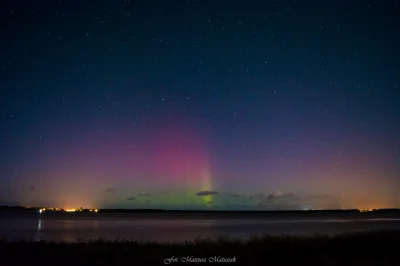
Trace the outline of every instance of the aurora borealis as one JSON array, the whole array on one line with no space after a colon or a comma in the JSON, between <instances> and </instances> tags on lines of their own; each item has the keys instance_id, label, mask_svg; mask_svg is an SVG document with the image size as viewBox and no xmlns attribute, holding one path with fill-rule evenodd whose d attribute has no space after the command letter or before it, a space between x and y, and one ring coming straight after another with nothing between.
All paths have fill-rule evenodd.
<instances>
[{"instance_id":1,"label":"aurora borealis","mask_svg":"<svg viewBox=\"0 0 400 266\"><path fill-rule=\"evenodd\" d=\"M0 11L2 35L0 46L0 205L106 208L146 208L247 210L353 208L400 208L400 94L398 18L399 3L395 1L334 1L330 2L268 1L105 1L70 1L2 1Z\"/></svg>"}]
</instances>

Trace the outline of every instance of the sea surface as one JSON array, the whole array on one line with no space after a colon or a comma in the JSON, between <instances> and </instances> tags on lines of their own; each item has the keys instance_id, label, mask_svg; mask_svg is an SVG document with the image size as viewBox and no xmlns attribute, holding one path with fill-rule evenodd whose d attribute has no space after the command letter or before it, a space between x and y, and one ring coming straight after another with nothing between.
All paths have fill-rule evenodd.
<instances>
[{"instance_id":1,"label":"sea surface","mask_svg":"<svg viewBox=\"0 0 400 266\"><path fill-rule=\"evenodd\" d=\"M239 239L245 239L255 235L267 234L302 235L327 234L331 235L335 234L373 230L400 230L400 214L375 214L353 213L293 214L284 214L274 213L270 214L238 213L229 214L221 213L98 213L50 213L45 212L41 214L35 211L0 211L0 238L6 239L10 241L25 240L46 240L59 242L64 241L68 242L82 240L98 239L119 240L131 240L169 242L175 242L205 238L214 239L220 237Z\"/></svg>"}]
</instances>

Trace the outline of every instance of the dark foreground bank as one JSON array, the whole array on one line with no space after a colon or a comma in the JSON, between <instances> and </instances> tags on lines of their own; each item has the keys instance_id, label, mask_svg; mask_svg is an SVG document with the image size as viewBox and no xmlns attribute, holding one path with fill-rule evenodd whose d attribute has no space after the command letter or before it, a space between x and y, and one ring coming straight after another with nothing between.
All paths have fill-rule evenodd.
<instances>
[{"instance_id":1,"label":"dark foreground bank","mask_svg":"<svg viewBox=\"0 0 400 266\"><path fill-rule=\"evenodd\" d=\"M297 237L289 236L271 236L255 237L247 241L241 241L222 239L216 241L206 240L199 240L183 243L163 243L127 241L105 241L99 240L86 242L64 243L38 242L14 242L0 241L0 253L1 265L67 265L71 266L82 265L201 265L209 264L218 265L369 265L400 265L400 258L398 248L400 241L400 231L380 231L332 236Z\"/></svg>"}]
</instances>

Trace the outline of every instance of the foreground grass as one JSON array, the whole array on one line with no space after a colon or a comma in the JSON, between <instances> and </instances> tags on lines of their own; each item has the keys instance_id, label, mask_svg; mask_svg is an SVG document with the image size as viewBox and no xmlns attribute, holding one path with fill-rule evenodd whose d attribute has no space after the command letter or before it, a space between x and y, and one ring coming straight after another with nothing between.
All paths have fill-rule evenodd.
<instances>
[{"instance_id":1,"label":"foreground grass","mask_svg":"<svg viewBox=\"0 0 400 266\"><path fill-rule=\"evenodd\" d=\"M165 265L164 260L174 256L178 262L171 261L170 265L203 265L208 263L181 262L182 258L192 257L192 262L197 258L204 258L208 261L210 257L218 256L222 258L236 258L236 263L211 263L215 265L361 265L400 265L399 247L400 243L400 231L389 232L385 231L370 232L340 235L332 237L321 235L310 237L278 236L267 236L255 237L246 241L224 239L214 240L198 240L182 243L165 243L126 241L110 241L100 240L70 243L38 242L8 242L0 239L0 265L72 265Z\"/></svg>"}]
</instances>

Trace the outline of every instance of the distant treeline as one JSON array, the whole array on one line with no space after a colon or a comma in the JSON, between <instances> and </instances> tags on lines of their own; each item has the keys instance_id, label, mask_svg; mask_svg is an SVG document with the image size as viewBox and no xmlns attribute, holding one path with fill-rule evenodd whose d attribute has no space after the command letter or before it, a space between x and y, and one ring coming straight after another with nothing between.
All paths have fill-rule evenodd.
<instances>
[{"instance_id":1,"label":"distant treeline","mask_svg":"<svg viewBox=\"0 0 400 266\"><path fill-rule=\"evenodd\" d=\"M180 210L158 209L99 209L99 212L152 212L185 213L255 213L275 213L279 214L290 213L358 213L361 211L357 209L349 209L343 210L339 209L333 210L272 210L267 211L263 210L242 210L238 211L232 210ZM0 206L0 210L38 210L47 207L35 207L13 206ZM394 208L390 208L386 209L374 209L368 212L379 213L387 213L400 212L400 209ZM82 209L82 211L89 211L89 209Z\"/></svg>"}]
</instances>

